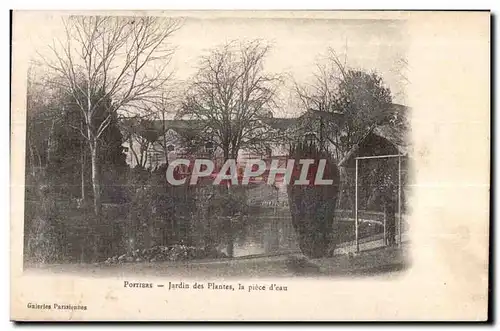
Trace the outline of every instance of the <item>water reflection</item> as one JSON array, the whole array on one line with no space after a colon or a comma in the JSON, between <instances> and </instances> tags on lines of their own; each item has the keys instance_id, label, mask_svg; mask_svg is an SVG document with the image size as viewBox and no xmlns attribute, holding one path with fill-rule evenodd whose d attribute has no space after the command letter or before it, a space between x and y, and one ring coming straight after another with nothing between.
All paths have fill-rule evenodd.
<instances>
[{"instance_id":1,"label":"water reflection","mask_svg":"<svg viewBox=\"0 0 500 331\"><path fill-rule=\"evenodd\" d=\"M295 252L299 251L297 236L293 228L291 218L290 212L288 207L261 207L255 209L245 226L237 238L234 247L234 256L238 257L254 255L268 255ZM338 245L353 244L355 237L355 227L354 220L341 213L336 214L334 224L334 230ZM383 225L382 221L376 219L378 215L366 215L362 214L365 218L359 219L359 239L362 240L383 234Z\"/></svg>"},{"instance_id":2,"label":"water reflection","mask_svg":"<svg viewBox=\"0 0 500 331\"><path fill-rule=\"evenodd\" d=\"M247 224L241 236L236 240L234 248L234 256L237 257L252 255L267 254L276 254L289 252L298 250L298 244L294 230L291 221L291 217L289 209L284 207L261 207L255 209Z\"/></svg>"}]
</instances>

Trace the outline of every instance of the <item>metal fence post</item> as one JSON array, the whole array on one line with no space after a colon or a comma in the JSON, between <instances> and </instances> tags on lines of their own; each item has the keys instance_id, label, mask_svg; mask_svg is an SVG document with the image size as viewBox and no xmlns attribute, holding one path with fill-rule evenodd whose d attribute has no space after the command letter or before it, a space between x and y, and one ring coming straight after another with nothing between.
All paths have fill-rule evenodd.
<instances>
[{"instance_id":1,"label":"metal fence post","mask_svg":"<svg viewBox=\"0 0 500 331\"><path fill-rule=\"evenodd\" d=\"M399 245L401 248L402 242L402 233L403 235L402 227L402 223L401 204L401 156L398 156L398 207L399 223L399 227L398 225L399 231Z\"/></svg>"},{"instance_id":2,"label":"metal fence post","mask_svg":"<svg viewBox=\"0 0 500 331\"><path fill-rule=\"evenodd\" d=\"M358 219L358 161L359 161L356 157L355 176L355 237L356 251L358 254L359 250L359 238Z\"/></svg>"},{"instance_id":3,"label":"metal fence post","mask_svg":"<svg viewBox=\"0 0 500 331\"><path fill-rule=\"evenodd\" d=\"M383 246L387 246L387 236L386 223L387 217L385 204L384 207L383 224Z\"/></svg>"}]
</instances>

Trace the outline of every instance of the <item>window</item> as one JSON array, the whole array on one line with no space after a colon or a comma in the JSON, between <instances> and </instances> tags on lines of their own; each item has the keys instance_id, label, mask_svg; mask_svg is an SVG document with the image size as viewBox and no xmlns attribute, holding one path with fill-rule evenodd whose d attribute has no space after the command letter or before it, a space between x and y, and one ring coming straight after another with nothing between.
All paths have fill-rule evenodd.
<instances>
[{"instance_id":1,"label":"window","mask_svg":"<svg viewBox=\"0 0 500 331\"><path fill-rule=\"evenodd\" d=\"M313 133L308 133L305 135L305 139L307 143L312 143L316 141L316 135Z\"/></svg>"},{"instance_id":2,"label":"window","mask_svg":"<svg viewBox=\"0 0 500 331\"><path fill-rule=\"evenodd\" d=\"M205 143L205 152L209 152L209 153L214 151L214 143L210 141Z\"/></svg>"}]
</instances>

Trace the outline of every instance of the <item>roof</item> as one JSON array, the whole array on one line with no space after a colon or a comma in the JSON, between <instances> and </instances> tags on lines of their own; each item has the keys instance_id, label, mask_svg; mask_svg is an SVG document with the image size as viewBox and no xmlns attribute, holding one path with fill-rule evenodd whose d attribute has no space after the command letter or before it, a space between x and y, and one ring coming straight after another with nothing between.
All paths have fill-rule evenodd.
<instances>
[{"instance_id":1,"label":"roof","mask_svg":"<svg viewBox=\"0 0 500 331\"><path fill-rule=\"evenodd\" d=\"M334 113L310 109L298 117L274 117L264 118L263 122L275 129L281 130L285 130L296 125L304 122L312 118L323 118L329 120L337 121L341 119L343 115L339 113L335 112ZM165 121L165 127L163 127L162 120L143 120L149 124L144 126L149 130L154 129L160 132L165 128L165 131L171 129L180 134L196 135L200 131L203 129L204 125L203 126L204 121L196 119L170 119ZM133 121L140 122L141 118L125 118L121 120L125 123L132 124Z\"/></svg>"},{"instance_id":2,"label":"roof","mask_svg":"<svg viewBox=\"0 0 500 331\"><path fill-rule=\"evenodd\" d=\"M385 124L386 125L377 126L373 129L373 133L387 140L393 144L398 150L400 154L406 155L408 151L407 131L397 126Z\"/></svg>"},{"instance_id":3,"label":"roof","mask_svg":"<svg viewBox=\"0 0 500 331\"><path fill-rule=\"evenodd\" d=\"M148 125L146 126L148 130L154 129L160 132L164 129L167 130L171 129L182 135L188 135L190 136L195 135L203 129L204 125L204 121L195 119L176 119L172 120L165 120L163 125L163 120L153 120L147 121ZM298 122L297 121L297 118L269 118L262 121L271 127L277 129L284 130ZM126 123L132 121L140 121L137 119L122 119Z\"/></svg>"},{"instance_id":4,"label":"roof","mask_svg":"<svg viewBox=\"0 0 500 331\"><path fill-rule=\"evenodd\" d=\"M341 121L344 117L344 115L340 112L335 111L333 112L329 112L318 110L312 109L308 109L305 113L300 116L299 118L303 119L304 118L310 118L312 117L317 118L321 118L332 121Z\"/></svg>"},{"instance_id":5,"label":"roof","mask_svg":"<svg viewBox=\"0 0 500 331\"><path fill-rule=\"evenodd\" d=\"M181 135L189 137L196 136L203 128L203 122L199 120L165 120L163 124L161 120L156 120L151 123L153 127L160 132L163 130L167 131L171 129Z\"/></svg>"},{"instance_id":6,"label":"roof","mask_svg":"<svg viewBox=\"0 0 500 331\"><path fill-rule=\"evenodd\" d=\"M298 122L296 118L268 118L270 119L265 119L264 122L273 128L278 129L284 130L294 125Z\"/></svg>"},{"instance_id":7,"label":"roof","mask_svg":"<svg viewBox=\"0 0 500 331\"><path fill-rule=\"evenodd\" d=\"M399 154L404 155L408 155L410 147L408 136L409 132L409 126L408 115L410 108L399 104L393 104L393 108L389 109L389 113L396 114L398 119L381 125L377 125L365 133L358 143L354 145L339 163L339 166L345 166L357 155L359 151L373 136L380 137L384 139L395 147Z\"/></svg>"}]
</instances>

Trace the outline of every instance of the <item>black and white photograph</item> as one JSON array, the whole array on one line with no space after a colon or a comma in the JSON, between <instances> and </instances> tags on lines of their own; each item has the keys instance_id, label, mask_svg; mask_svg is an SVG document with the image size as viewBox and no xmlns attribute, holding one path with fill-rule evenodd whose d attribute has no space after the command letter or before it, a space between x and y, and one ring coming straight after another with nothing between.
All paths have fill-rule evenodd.
<instances>
[{"instance_id":1,"label":"black and white photograph","mask_svg":"<svg viewBox=\"0 0 500 331\"><path fill-rule=\"evenodd\" d=\"M421 80L413 49L415 25L406 12L352 16L345 13L288 12L283 17L277 12L104 11L100 12L31 11L14 13L13 70L22 83L12 90L23 115L12 117L12 127L21 150L18 155L20 214L12 220L23 234L19 244L20 277L67 277L99 282L112 278L119 289L140 296L147 291L160 293L212 291L256 295L272 292L275 300L293 300L295 282L368 282L384 278L386 285L412 275L413 257L425 245L415 241L412 231L426 222L413 211L425 209L419 197L433 186L418 180L417 173L425 173L429 147L420 149L413 134L414 126L429 128L410 95L416 91L412 77ZM61 303L31 296L19 305L42 319L52 315L86 320L86 310L98 310L97 305L64 294ZM428 231L427 235L435 239L442 234ZM24 24L15 25L18 16ZM438 126L432 133L439 137Z\"/></svg>"},{"instance_id":2,"label":"black and white photograph","mask_svg":"<svg viewBox=\"0 0 500 331\"><path fill-rule=\"evenodd\" d=\"M266 20L220 18L212 19L74 15L50 19L52 32L45 41L40 35L28 74L24 244L25 270L36 268L81 272L86 270L105 273L117 268L140 273L150 269L164 273L231 275L327 275L401 271L406 267L404 252L408 249L406 192L408 187L408 107L405 103L407 61L404 20L374 21L300 21L290 29L287 21L274 23L274 31L265 32ZM185 35L204 35L203 39L195 43ZM252 34L238 33L253 27ZM310 35L322 36L307 40Z\"/></svg>"}]
</instances>

